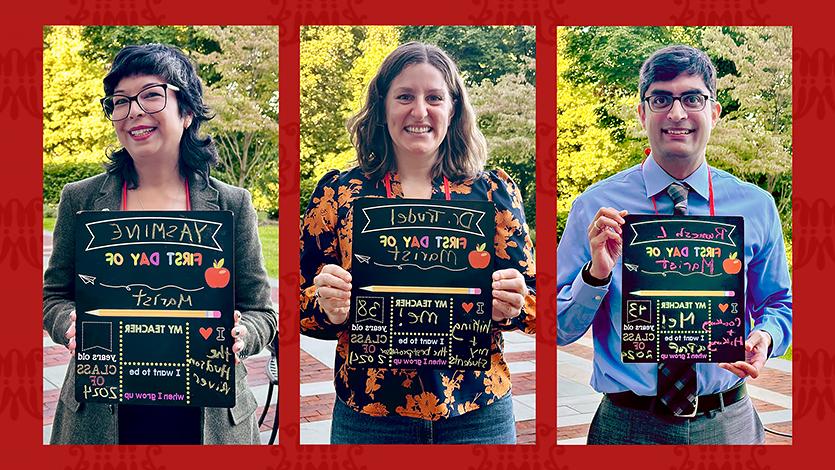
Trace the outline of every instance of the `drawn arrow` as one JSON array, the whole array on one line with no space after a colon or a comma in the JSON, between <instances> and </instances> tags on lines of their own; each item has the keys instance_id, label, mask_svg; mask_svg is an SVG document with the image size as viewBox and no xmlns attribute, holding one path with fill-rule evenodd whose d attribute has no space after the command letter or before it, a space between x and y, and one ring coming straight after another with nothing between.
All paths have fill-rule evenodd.
<instances>
[{"instance_id":1,"label":"drawn arrow","mask_svg":"<svg viewBox=\"0 0 835 470\"><path fill-rule=\"evenodd\" d=\"M370 256L361 255L359 254L355 254L355 256L358 260L360 263L369 264L369 262L371 258Z\"/></svg>"},{"instance_id":2,"label":"drawn arrow","mask_svg":"<svg viewBox=\"0 0 835 470\"><path fill-rule=\"evenodd\" d=\"M90 285L94 285L96 277L82 274L79 274L80 279L84 282L85 285L89 284Z\"/></svg>"},{"instance_id":3,"label":"drawn arrow","mask_svg":"<svg viewBox=\"0 0 835 470\"><path fill-rule=\"evenodd\" d=\"M624 266L630 271L637 271L638 265L628 264L624 263Z\"/></svg>"}]
</instances>

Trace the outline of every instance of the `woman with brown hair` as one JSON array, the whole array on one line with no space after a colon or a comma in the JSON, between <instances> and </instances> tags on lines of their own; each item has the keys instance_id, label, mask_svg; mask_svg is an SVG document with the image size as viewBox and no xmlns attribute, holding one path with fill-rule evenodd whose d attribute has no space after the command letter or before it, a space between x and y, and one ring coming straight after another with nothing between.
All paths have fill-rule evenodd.
<instances>
[{"instance_id":1,"label":"woman with brown hair","mask_svg":"<svg viewBox=\"0 0 835 470\"><path fill-rule=\"evenodd\" d=\"M335 367L336 400L331 429L331 443L516 443L509 370L503 356L502 331L519 330L531 334L535 331L535 266L519 188L503 170L484 171L487 156L486 141L477 127L476 118L455 63L440 48L412 41L395 49L385 60L369 85L365 106L347 123L357 154L357 167L345 172L332 171L324 176L315 190L302 223L301 250L301 333L317 338L338 340ZM492 306L491 363L488 371L432 369L358 369L347 365L348 321L351 294L352 202L360 197L493 201L496 209L495 258L492 277Z\"/></svg>"}]
</instances>

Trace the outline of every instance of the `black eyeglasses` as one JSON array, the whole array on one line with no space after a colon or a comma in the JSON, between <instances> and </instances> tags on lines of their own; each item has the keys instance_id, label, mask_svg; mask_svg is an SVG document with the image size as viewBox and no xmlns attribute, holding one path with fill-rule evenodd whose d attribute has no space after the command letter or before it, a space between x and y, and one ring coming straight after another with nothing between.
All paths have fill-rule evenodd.
<instances>
[{"instance_id":1,"label":"black eyeglasses","mask_svg":"<svg viewBox=\"0 0 835 470\"><path fill-rule=\"evenodd\" d=\"M100 100L102 107L107 118L112 121L118 121L126 119L129 115L132 102L135 101L142 111L148 114L153 114L162 111L167 106L167 88L176 91L180 91L179 87L169 84L164 83L160 84L154 84L147 86L135 95L131 96L116 94L106 96Z\"/></svg>"},{"instance_id":2,"label":"black eyeglasses","mask_svg":"<svg viewBox=\"0 0 835 470\"><path fill-rule=\"evenodd\" d=\"M716 101L708 95L697 93L688 93L679 96L667 95L666 94L652 95L646 97L642 100L647 102L651 111L657 113L666 112L670 110L677 99L680 102L684 110L688 112L699 112L705 109L707 101Z\"/></svg>"}]
</instances>

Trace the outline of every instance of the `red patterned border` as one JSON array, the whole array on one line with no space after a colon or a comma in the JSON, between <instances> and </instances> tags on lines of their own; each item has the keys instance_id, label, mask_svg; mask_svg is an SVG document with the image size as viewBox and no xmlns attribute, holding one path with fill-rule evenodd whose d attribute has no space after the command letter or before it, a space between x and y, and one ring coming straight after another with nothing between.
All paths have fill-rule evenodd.
<instances>
[{"instance_id":1,"label":"red patterned border","mask_svg":"<svg viewBox=\"0 0 835 470\"><path fill-rule=\"evenodd\" d=\"M828 144L835 107L835 44L829 35L831 20L816 7L778 0L646 0L640 3L567 0L429 0L396 4L388 0L294 0L182 1L142 0L130 3L113 0L49 0L33 4L16 4L14 11L5 10L0 35L0 126L5 137L3 183L0 187L0 267L5 321L0 333L0 414L4 468L131 469L213 468L316 469L424 468L429 464L469 469L564 469L612 466L675 469L752 469L795 468L806 454L827 462L825 438L830 435L835 407L833 342L825 327L830 303L824 299L826 271L835 261L833 241L835 202L827 192L832 185L827 170L833 168ZM277 24L280 28L280 143L281 223L280 262L281 354L280 445L272 447L84 447L42 446L40 297L42 280L41 239L41 70L42 26L46 24ZM297 318L299 122L298 33L303 24L534 24L537 28L537 206L540 325L538 336L537 446L437 447L298 446L299 409L298 385L299 343ZM555 221L556 153L555 27L571 25L684 24L790 25L794 27L794 264L796 306L800 314L796 323L794 445L789 447L630 447L556 447L555 300Z\"/></svg>"}]
</instances>

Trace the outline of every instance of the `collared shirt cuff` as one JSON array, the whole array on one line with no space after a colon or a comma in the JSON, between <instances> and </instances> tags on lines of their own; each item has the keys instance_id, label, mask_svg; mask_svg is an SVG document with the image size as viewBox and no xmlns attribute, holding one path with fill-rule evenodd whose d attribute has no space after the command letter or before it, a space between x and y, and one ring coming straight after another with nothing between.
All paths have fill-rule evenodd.
<instances>
[{"instance_id":1,"label":"collared shirt cuff","mask_svg":"<svg viewBox=\"0 0 835 470\"><path fill-rule=\"evenodd\" d=\"M787 345L782 345L783 337L780 329L768 323L764 323L755 326L751 331L762 330L771 336L771 342L768 353L768 358L781 356L785 354L788 348Z\"/></svg>"},{"instance_id":2,"label":"collared shirt cuff","mask_svg":"<svg viewBox=\"0 0 835 470\"><path fill-rule=\"evenodd\" d=\"M571 295L576 303L595 312L608 292L610 283L608 282L604 285L600 286L596 286L588 284L582 275L576 277L573 283L571 291ZM609 281L612 279L610 275Z\"/></svg>"}]
</instances>

